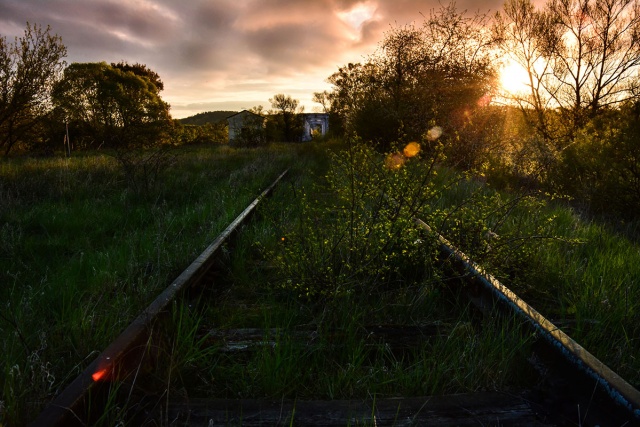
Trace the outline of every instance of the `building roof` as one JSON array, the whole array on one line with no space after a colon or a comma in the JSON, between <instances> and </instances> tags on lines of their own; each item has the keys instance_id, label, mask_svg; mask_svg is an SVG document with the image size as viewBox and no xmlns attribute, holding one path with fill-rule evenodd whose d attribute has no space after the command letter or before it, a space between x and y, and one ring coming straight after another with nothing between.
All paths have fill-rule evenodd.
<instances>
[{"instance_id":1,"label":"building roof","mask_svg":"<svg viewBox=\"0 0 640 427\"><path fill-rule=\"evenodd\" d=\"M227 120L231 118L244 113L248 113L258 117L262 117L265 118L263 116L252 112L248 110L243 110L239 112L227 117Z\"/></svg>"}]
</instances>

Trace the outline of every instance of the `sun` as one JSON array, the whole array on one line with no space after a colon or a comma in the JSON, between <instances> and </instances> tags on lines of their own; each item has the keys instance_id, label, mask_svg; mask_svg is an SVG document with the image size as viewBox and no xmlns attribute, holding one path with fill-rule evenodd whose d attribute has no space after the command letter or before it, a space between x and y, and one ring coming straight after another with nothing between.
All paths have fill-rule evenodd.
<instances>
[{"instance_id":1,"label":"sun","mask_svg":"<svg viewBox=\"0 0 640 427\"><path fill-rule=\"evenodd\" d=\"M501 86L507 93L512 94L526 93L529 89L528 84L528 76L527 72L520 64L508 60L501 69L500 74L500 82Z\"/></svg>"}]
</instances>

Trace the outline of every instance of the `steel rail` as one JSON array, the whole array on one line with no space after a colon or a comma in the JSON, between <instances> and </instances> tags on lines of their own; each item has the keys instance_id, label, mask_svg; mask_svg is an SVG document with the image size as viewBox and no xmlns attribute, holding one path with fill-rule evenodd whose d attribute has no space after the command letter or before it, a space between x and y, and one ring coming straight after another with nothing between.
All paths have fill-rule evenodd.
<instances>
[{"instance_id":1,"label":"steel rail","mask_svg":"<svg viewBox=\"0 0 640 427\"><path fill-rule=\"evenodd\" d=\"M92 402L100 393L100 389L105 389L109 387L111 380L120 380L134 374L142 359L148 352L148 344L158 317L180 293L200 280L210 269L215 254L238 227L249 217L261 200L271 193L275 187L287 173L288 169L279 175L277 179L245 208L227 227L157 298L68 386L48 405L30 425L35 426L61 426L88 425L87 420L101 410L92 406Z\"/></svg>"},{"instance_id":2,"label":"steel rail","mask_svg":"<svg viewBox=\"0 0 640 427\"><path fill-rule=\"evenodd\" d=\"M415 218L414 221L421 227L436 237L440 245L440 251L449 259L453 261L479 281L488 292L529 321L540 334L567 358L599 383L614 402L626 408L636 420L640 420L640 392L560 329L485 270L474 262L464 253L458 249L445 238L434 230L422 220Z\"/></svg>"}]
</instances>

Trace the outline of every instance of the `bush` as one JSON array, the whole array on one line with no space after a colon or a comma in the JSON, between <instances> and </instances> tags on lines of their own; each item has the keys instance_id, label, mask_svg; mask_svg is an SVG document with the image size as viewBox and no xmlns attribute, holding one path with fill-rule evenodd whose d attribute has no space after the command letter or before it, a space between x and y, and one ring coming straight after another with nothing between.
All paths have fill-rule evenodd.
<instances>
[{"instance_id":1,"label":"bush","mask_svg":"<svg viewBox=\"0 0 640 427\"><path fill-rule=\"evenodd\" d=\"M421 158L418 154L420 144L413 142L403 149L383 157L369 146L354 139L346 150L332 154L329 173L323 186L314 189L315 197L304 194L300 201L300 211L296 225L285 231L280 249L270 256L275 262L280 277L279 286L303 298L327 297L332 298L351 293L369 293L396 287L408 282L419 282L431 274L435 253L433 245L423 243L422 230L413 222L413 217L437 196L432 179L435 175L434 164L439 154Z\"/></svg>"},{"instance_id":2,"label":"bush","mask_svg":"<svg viewBox=\"0 0 640 427\"><path fill-rule=\"evenodd\" d=\"M595 213L619 215L628 218L636 218L640 207L640 103L626 106L618 111L610 111L592 120L586 127L579 131L572 143L563 153L560 164L552 177L552 185L559 190L572 196L587 209Z\"/></svg>"},{"instance_id":3,"label":"bush","mask_svg":"<svg viewBox=\"0 0 640 427\"><path fill-rule=\"evenodd\" d=\"M175 126L173 139L179 144L224 144L228 142L228 132L225 123L215 123L217 124L206 123L203 125L184 125L176 120L174 122Z\"/></svg>"}]
</instances>

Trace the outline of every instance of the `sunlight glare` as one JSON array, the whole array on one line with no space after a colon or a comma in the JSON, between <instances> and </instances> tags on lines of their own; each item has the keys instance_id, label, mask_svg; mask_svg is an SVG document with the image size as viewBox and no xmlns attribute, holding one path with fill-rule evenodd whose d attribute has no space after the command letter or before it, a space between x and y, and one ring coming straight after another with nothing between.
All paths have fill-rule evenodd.
<instances>
[{"instance_id":1,"label":"sunlight glare","mask_svg":"<svg viewBox=\"0 0 640 427\"><path fill-rule=\"evenodd\" d=\"M435 126L428 130L426 137L428 141L434 141L436 140L442 135L443 131L441 127L439 126Z\"/></svg>"},{"instance_id":2,"label":"sunlight glare","mask_svg":"<svg viewBox=\"0 0 640 427\"><path fill-rule=\"evenodd\" d=\"M92 374L92 378L94 381L95 382L99 381L105 378L107 373L107 369L106 368L97 371Z\"/></svg>"},{"instance_id":3,"label":"sunlight glare","mask_svg":"<svg viewBox=\"0 0 640 427\"><path fill-rule=\"evenodd\" d=\"M385 167L390 170L396 170L401 168L404 164L406 159L401 153L397 152L395 153L391 153L386 156L384 163Z\"/></svg>"},{"instance_id":4,"label":"sunlight glare","mask_svg":"<svg viewBox=\"0 0 640 427\"><path fill-rule=\"evenodd\" d=\"M371 20L375 16L376 9L375 5L368 2L360 3L348 10L343 12L339 12L338 15L342 21L346 23L355 30L359 30L363 24L367 21Z\"/></svg>"},{"instance_id":5,"label":"sunlight glare","mask_svg":"<svg viewBox=\"0 0 640 427\"><path fill-rule=\"evenodd\" d=\"M523 93L528 91L528 75L526 70L519 64L515 62L509 61L502 67L500 74L500 84L504 90L511 94Z\"/></svg>"}]
</instances>

